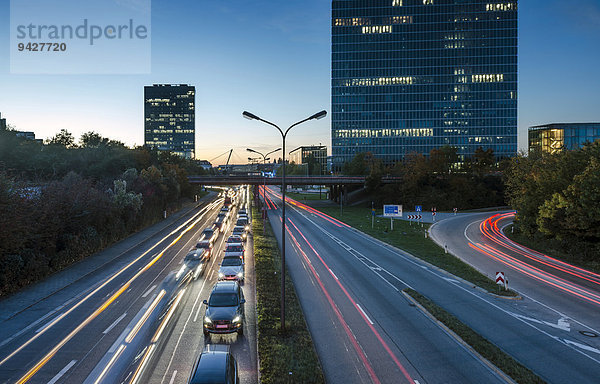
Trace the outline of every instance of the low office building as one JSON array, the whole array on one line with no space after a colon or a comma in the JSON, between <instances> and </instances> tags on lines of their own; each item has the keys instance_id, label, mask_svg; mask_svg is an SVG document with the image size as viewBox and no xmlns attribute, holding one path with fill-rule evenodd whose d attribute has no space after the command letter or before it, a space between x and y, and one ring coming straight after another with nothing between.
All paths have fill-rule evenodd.
<instances>
[{"instance_id":1,"label":"low office building","mask_svg":"<svg viewBox=\"0 0 600 384\"><path fill-rule=\"evenodd\" d=\"M288 160L290 163L301 164L308 164L311 157L320 164L321 168L321 174L327 174L327 147L320 145L318 146L302 146L295 149L289 152L289 156Z\"/></svg>"},{"instance_id":2,"label":"low office building","mask_svg":"<svg viewBox=\"0 0 600 384\"><path fill-rule=\"evenodd\" d=\"M35 133L30 131L15 131L15 135L18 137L24 138L28 140L36 140L35 135Z\"/></svg>"},{"instance_id":3,"label":"low office building","mask_svg":"<svg viewBox=\"0 0 600 384\"><path fill-rule=\"evenodd\" d=\"M544 125L534 126L529 128L528 136L529 152L534 153L538 152L554 154L566 150L572 150L580 148L587 142L593 142L600 139L600 123L554 123Z\"/></svg>"}]
</instances>

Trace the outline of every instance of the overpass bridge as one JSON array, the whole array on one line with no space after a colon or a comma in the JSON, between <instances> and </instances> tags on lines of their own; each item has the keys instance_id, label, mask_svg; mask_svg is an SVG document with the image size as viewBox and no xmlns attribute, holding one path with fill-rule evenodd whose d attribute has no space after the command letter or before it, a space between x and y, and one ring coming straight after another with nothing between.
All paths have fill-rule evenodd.
<instances>
[{"instance_id":1,"label":"overpass bridge","mask_svg":"<svg viewBox=\"0 0 600 384\"><path fill-rule=\"evenodd\" d=\"M286 185L324 185L329 187L329 198L334 201L339 202L341 199L344 204L348 202L349 189L354 190L360 189L364 187L366 179L364 176L286 176ZM202 176L191 176L187 178L191 184L205 185L224 186L243 185L247 184L254 185L282 185L282 177L270 177L243 175L230 175L208 176L204 175ZM399 183L402 180L398 177L387 176L382 178L382 183L387 184Z\"/></svg>"},{"instance_id":2,"label":"overpass bridge","mask_svg":"<svg viewBox=\"0 0 600 384\"><path fill-rule=\"evenodd\" d=\"M226 175L213 176L211 175L206 176L189 176L188 179L191 184L210 185L242 185L246 184L257 185L282 185L282 178L278 176L274 177L235 175L230 176ZM347 186L351 185L358 186L364 186L366 177L362 176L286 176L286 185L328 185ZM382 178L382 183L386 184L399 183L401 178L395 177L387 176Z\"/></svg>"}]
</instances>

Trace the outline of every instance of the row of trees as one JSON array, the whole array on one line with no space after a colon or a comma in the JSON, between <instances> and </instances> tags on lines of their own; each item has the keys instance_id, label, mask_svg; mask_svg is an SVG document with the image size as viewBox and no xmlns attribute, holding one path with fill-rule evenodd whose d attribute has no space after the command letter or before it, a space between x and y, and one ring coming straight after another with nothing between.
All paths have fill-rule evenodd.
<instances>
[{"instance_id":1,"label":"row of trees","mask_svg":"<svg viewBox=\"0 0 600 384\"><path fill-rule=\"evenodd\" d=\"M497 162L492 150L477 149L474 156L460 164L456 148L446 146L441 148L432 150L428 157L418 153L409 154L403 161L387 167L370 153L360 153L351 161L345 164L342 170L343 175L367 175L367 189L378 203L400 203L408 206L421 205L435 207L441 210L448 210L453 208L466 209L505 205L503 184L501 170L506 166L506 162ZM399 177L401 181L396 184L381 184L382 176L392 176Z\"/></svg>"},{"instance_id":2,"label":"row of trees","mask_svg":"<svg viewBox=\"0 0 600 384\"><path fill-rule=\"evenodd\" d=\"M582 149L554 154L519 156L513 159L506 172L506 185L508 201L517 211L517 224L520 231L532 239L541 234L547 238L557 240L564 250L573 250L597 257L600 247L600 174L600 141L585 145Z\"/></svg>"},{"instance_id":3,"label":"row of trees","mask_svg":"<svg viewBox=\"0 0 600 384\"><path fill-rule=\"evenodd\" d=\"M191 197L197 192L187 181L188 171L199 175L205 171L192 161L164 152L159 152L140 147L132 149L92 132L84 134L77 144L68 131L62 131L44 144L18 137L12 131L2 131L0 135L0 296L8 294L80 260L137 230L159 220L165 210L177 210L182 198Z\"/></svg>"}]
</instances>

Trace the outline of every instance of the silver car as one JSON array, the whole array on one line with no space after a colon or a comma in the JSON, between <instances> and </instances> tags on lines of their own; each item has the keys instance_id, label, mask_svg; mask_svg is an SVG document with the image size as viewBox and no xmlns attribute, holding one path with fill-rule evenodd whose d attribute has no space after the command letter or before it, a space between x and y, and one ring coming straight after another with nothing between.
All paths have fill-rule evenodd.
<instances>
[{"instance_id":1,"label":"silver car","mask_svg":"<svg viewBox=\"0 0 600 384\"><path fill-rule=\"evenodd\" d=\"M218 276L219 280L229 280L240 281L240 282L244 280L244 263L241 258L237 256L231 257L224 257L222 261L218 272Z\"/></svg>"}]
</instances>

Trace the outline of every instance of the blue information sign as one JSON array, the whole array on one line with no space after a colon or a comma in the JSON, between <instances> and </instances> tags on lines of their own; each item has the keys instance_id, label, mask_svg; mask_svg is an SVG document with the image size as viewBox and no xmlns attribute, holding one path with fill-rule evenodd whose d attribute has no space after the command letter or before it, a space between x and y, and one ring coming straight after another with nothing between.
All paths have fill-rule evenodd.
<instances>
[{"instance_id":1,"label":"blue information sign","mask_svg":"<svg viewBox=\"0 0 600 384\"><path fill-rule=\"evenodd\" d=\"M383 211L384 217L390 216L391 217L398 216L402 216L402 206L400 205L384 205L384 209Z\"/></svg>"},{"instance_id":2,"label":"blue information sign","mask_svg":"<svg viewBox=\"0 0 600 384\"><path fill-rule=\"evenodd\" d=\"M422 212L422 207L421 205L417 205L416 207L415 205L415 211L418 212Z\"/></svg>"}]
</instances>

